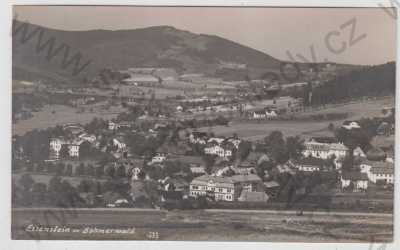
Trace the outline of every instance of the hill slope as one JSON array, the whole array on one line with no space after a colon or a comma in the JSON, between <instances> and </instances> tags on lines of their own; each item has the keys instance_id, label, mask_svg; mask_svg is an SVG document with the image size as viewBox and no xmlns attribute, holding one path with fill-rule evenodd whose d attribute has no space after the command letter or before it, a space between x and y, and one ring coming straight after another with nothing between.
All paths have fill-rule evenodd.
<instances>
[{"instance_id":1,"label":"hill slope","mask_svg":"<svg viewBox=\"0 0 400 250\"><path fill-rule=\"evenodd\" d=\"M196 34L176 29L169 26L160 26L141 29L112 31L106 30L76 31L61 31L30 24L13 21L13 66L16 70L14 76L18 77L18 72L32 72L36 75L46 75L52 77L57 76L61 79L90 78L97 74L100 69L107 67L118 69L126 69L130 67L173 67L179 72L194 72L214 75L221 61L246 64L248 73L252 75L259 75L267 70L278 70L280 61L264 53L228 40L215 36Z\"/></svg>"}]
</instances>

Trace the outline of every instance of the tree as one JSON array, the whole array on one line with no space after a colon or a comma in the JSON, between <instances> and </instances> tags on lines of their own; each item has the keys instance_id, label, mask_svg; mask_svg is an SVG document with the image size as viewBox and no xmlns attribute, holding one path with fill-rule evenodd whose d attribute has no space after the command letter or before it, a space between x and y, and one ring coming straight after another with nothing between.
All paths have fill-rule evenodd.
<instances>
[{"instance_id":1,"label":"tree","mask_svg":"<svg viewBox=\"0 0 400 250\"><path fill-rule=\"evenodd\" d=\"M95 174L95 170L93 165L92 164L88 164L85 169L85 174L89 176L94 176Z\"/></svg>"},{"instance_id":2,"label":"tree","mask_svg":"<svg viewBox=\"0 0 400 250\"><path fill-rule=\"evenodd\" d=\"M333 123L329 123L328 128L329 131L334 131L335 127Z\"/></svg>"},{"instance_id":3,"label":"tree","mask_svg":"<svg viewBox=\"0 0 400 250\"><path fill-rule=\"evenodd\" d=\"M105 175L110 177L113 178L114 178L115 170L116 169L112 166L109 166L105 168Z\"/></svg>"},{"instance_id":4,"label":"tree","mask_svg":"<svg viewBox=\"0 0 400 250\"><path fill-rule=\"evenodd\" d=\"M115 173L115 177L117 178L121 178L126 177L126 170L124 165L122 164L120 164L117 168L116 172Z\"/></svg>"},{"instance_id":5,"label":"tree","mask_svg":"<svg viewBox=\"0 0 400 250\"><path fill-rule=\"evenodd\" d=\"M92 185L93 185L93 181L85 179L83 181L82 179L77 187L78 191L81 192L89 192Z\"/></svg>"},{"instance_id":6,"label":"tree","mask_svg":"<svg viewBox=\"0 0 400 250\"><path fill-rule=\"evenodd\" d=\"M104 175L104 166L97 166L95 169L95 175L96 177L100 177Z\"/></svg>"},{"instance_id":7,"label":"tree","mask_svg":"<svg viewBox=\"0 0 400 250\"><path fill-rule=\"evenodd\" d=\"M280 131L273 131L264 139L266 146L267 151L271 156L274 161L278 163L284 163L289 159L289 155L286 148L286 144L283 135Z\"/></svg>"},{"instance_id":8,"label":"tree","mask_svg":"<svg viewBox=\"0 0 400 250\"><path fill-rule=\"evenodd\" d=\"M62 175L64 171L65 167L65 164L61 162L59 163L55 166L55 174L58 175Z\"/></svg>"},{"instance_id":9,"label":"tree","mask_svg":"<svg viewBox=\"0 0 400 250\"><path fill-rule=\"evenodd\" d=\"M353 150L357 147L359 146L364 150L370 147L370 142L373 136L363 129L354 129L348 130L344 128L340 128L335 131L336 138L345 145L349 148L349 154L353 154Z\"/></svg>"},{"instance_id":10,"label":"tree","mask_svg":"<svg viewBox=\"0 0 400 250\"><path fill-rule=\"evenodd\" d=\"M354 168L354 159L353 154L348 154L343 158L342 163L342 171L352 171Z\"/></svg>"},{"instance_id":11,"label":"tree","mask_svg":"<svg viewBox=\"0 0 400 250\"><path fill-rule=\"evenodd\" d=\"M46 184L42 183L34 183L32 187L32 203L36 206L44 206L46 203L47 192L47 188Z\"/></svg>"},{"instance_id":12,"label":"tree","mask_svg":"<svg viewBox=\"0 0 400 250\"><path fill-rule=\"evenodd\" d=\"M214 165L216 157L211 155L205 154L203 157L203 159L205 163L205 170L207 174L211 174L212 173L212 169Z\"/></svg>"},{"instance_id":13,"label":"tree","mask_svg":"<svg viewBox=\"0 0 400 250\"><path fill-rule=\"evenodd\" d=\"M76 168L75 171L75 175L79 176L84 174L85 172L85 167L84 163L80 163Z\"/></svg>"},{"instance_id":14,"label":"tree","mask_svg":"<svg viewBox=\"0 0 400 250\"><path fill-rule=\"evenodd\" d=\"M55 176L51 178L49 182L49 191L52 192L59 192L61 189L61 178L57 176Z\"/></svg>"},{"instance_id":15,"label":"tree","mask_svg":"<svg viewBox=\"0 0 400 250\"><path fill-rule=\"evenodd\" d=\"M73 172L73 166L71 164L67 164L65 172L65 175L70 176L72 176Z\"/></svg>"},{"instance_id":16,"label":"tree","mask_svg":"<svg viewBox=\"0 0 400 250\"><path fill-rule=\"evenodd\" d=\"M299 159L302 155L302 153L305 148L303 141L301 140L299 136L295 136L297 137L287 137L286 140L286 148L288 153L288 157L291 159Z\"/></svg>"},{"instance_id":17,"label":"tree","mask_svg":"<svg viewBox=\"0 0 400 250\"><path fill-rule=\"evenodd\" d=\"M245 160L248 156L251 151L252 148L252 144L250 142L246 141L241 141L239 145L239 146L237 154L239 159L241 160Z\"/></svg>"},{"instance_id":18,"label":"tree","mask_svg":"<svg viewBox=\"0 0 400 250\"><path fill-rule=\"evenodd\" d=\"M28 174L23 174L25 175L22 175L19 181L19 183L22 187L24 191L28 191L33 187L31 186L35 183L32 177Z\"/></svg>"},{"instance_id":19,"label":"tree","mask_svg":"<svg viewBox=\"0 0 400 250\"><path fill-rule=\"evenodd\" d=\"M79 157L83 159L91 156L92 152L92 148L90 143L91 142L85 141L81 143L79 147Z\"/></svg>"}]
</instances>

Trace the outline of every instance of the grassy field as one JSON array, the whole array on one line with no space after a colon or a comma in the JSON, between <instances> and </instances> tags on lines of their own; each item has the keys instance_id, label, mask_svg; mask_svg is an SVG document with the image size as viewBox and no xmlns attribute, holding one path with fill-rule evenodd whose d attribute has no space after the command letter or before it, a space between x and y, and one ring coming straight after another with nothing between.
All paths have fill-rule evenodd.
<instances>
[{"instance_id":1,"label":"grassy field","mask_svg":"<svg viewBox=\"0 0 400 250\"><path fill-rule=\"evenodd\" d=\"M371 214L341 213L333 214L318 212L297 216L294 212L289 213L270 211L218 210L196 210L176 211L132 209L78 209L74 210L56 209L13 209L12 216L12 239L80 239L93 240L98 239L147 240L151 239L160 240L229 241L315 242L367 242L373 240L377 242L387 242L393 240L393 218L391 214ZM55 226L72 228L70 233L39 233L27 232L26 227L31 224L46 226ZM85 229L121 229L134 228L135 232L131 234L118 234L114 233L106 234L100 232L89 234L83 233Z\"/></svg>"},{"instance_id":2,"label":"grassy field","mask_svg":"<svg viewBox=\"0 0 400 250\"><path fill-rule=\"evenodd\" d=\"M103 178L95 178L91 176L58 176L63 180L65 180L69 182L72 186L77 187L80 183L82 180L86 180L89 179L94 181L105 182L109 179ZM43 183L47 185L48 185L50 181L55 175L47 174L41 174L29 173L29 174L36 183ZM12 174L12 177L17 183L21 177L24 173L20 174L16 174Z\"/></svg>"},{"instance_id":3,"label":"grassy field","mask_svg":"<svg viewBox=\"0 0 400 250\"><path fill-rule=\"evenodd\" d=\"M300 135L304 137L319 136L332 136L333 134L328 128L329 123L332 123L336 126L340 126L344 120L326 121L270 121L262 120L258 121L252 120L250 121L233 121L227 126L206 127L199 129L200 131L211 132L221 136L231 136L235 133L240 137L245 139L254 141L262 139L274 130L279 130L286 136L293 136ZM371 117L380 116L381 114L382 107L389 106L394 104L394 98L389 98L387 99L342 105L337 106L310 112L306 112L301 115L332 113L348 113L348 117L347 120L355 120L364 117Z\"/></svg>"},{"instance_id":4,"label":"grassy field","mask_svg":"<svg viewBox=\"0 0 400 250\"><path fill-rule=\"evenodd\" d=\"M33 117L29 119L25 120L18 121L18 124L13 124L12 129L12 134L22 135L27 132L34 129L44 129L50 127L67 123L79 123L83 124L88 123L95 117L106 119L112 119L118 115L111 113L107 114L92 112L88 112L78 113L77 109L70 107L62 105L52 105L50 106L45 106L41 111L37 112L33 112Z\"/></svg>"}]
</instances>

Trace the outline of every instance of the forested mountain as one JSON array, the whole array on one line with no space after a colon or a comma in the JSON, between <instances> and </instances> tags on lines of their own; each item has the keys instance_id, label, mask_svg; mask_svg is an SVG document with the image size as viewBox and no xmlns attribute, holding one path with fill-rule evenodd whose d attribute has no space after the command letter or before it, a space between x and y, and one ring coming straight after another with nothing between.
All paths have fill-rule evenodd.
<instances>
[{"instance_id":1,"label":"forested mountain","mask_svg":"<svg viewBox=\"0 0 400 250\"><path fill-rule=\"evenodd\" d=\"M396 66L395 62L390 62L385 64L375 66L371 66L349 72L349 73L339 76L323 85L313 88L312 93L312 104L314 105L339 102L350 99L365 96L373 96L394 95L396 84L395 80L396 76L395 69L396 71Z\"/></svg>"}]
</instances>

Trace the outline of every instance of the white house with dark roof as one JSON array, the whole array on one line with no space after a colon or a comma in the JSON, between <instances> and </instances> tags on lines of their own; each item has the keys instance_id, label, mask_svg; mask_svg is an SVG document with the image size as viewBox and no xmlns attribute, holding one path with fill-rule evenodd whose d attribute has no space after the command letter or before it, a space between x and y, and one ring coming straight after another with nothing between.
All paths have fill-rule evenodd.
<instances>
[{"instance_id":1,"label":"white house with dark roof","mask_svg":"<svg viewBox=\"0 0 400 250\"><path fill-rule=\"evenodd\" d=\"M262 183L261 179L257 175L252 174L248 175L236 175L229 177L220 177L208 175L204 175L193 179L190 185L190 190L189 194L193 197L204 196L208 195L213 196L216 200L233 201L237 200L240 195L242 191L250 192L254 192L259 191L258 188Z\"/></svg>"},{"instance_id":2,"label":"white house with dark roof","mask_svg":"<svg viewBox=\"0 0 400 250\"><path fill-rule=\"evenodd\" d=\"M389 184L393 184L394 182L394 163L385 161L374 161L364 160L360 165L361 172L367 174L369 180L374 183L381 182L383 182Z\"/></svg>"},{"instance_id":3,"label":"white house with dark roof","mask_svg":"<svg viewBox=\"0 0 400 250\"><path fill-rule=\"evenodd\" d=\"M304 143L305 149L302 154L307 157L311 156L316 158L327 159L333 156L337 159L339 159L345 157L348 151L348 149L343 143L329 142L320 142L314 139L312 139Z\"/></svg>"}]
</instances>

